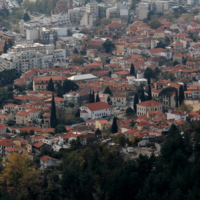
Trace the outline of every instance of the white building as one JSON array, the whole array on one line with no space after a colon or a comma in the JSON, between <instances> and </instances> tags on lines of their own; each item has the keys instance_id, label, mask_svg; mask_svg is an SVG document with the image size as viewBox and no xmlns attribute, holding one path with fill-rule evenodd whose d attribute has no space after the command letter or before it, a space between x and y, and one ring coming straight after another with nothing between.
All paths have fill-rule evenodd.
<instances>
[{"instance_id":1,"label":"white building","mask_svg":"<svg viewBox=\"0 0 200 200\"><path fill-rule=\"evenodd\" d=\"M102 118L104 116L110 116L111 114L111 106L109 104L102 102L97 102L95 103L85 104L85 105L80 107L80 117L81 117L85 120L89 119L87 118L93 119Z\"/></svg>"},{"instance_id":2,"label":"white building","mask_svg":"<svg viewBox=\"0 0 200 200\"><path fill-rule=\"evenodd\" d=\"M81 27L82 26L85 26L91 28L94 26L95 26L96 22L95 24L96 20L96 16L95 18L94 14L88 13L87 12L85 13L84 14L80 22Z\"/></svg>"},{"instance_id":3,"label":"white building","mask_svg":"<svg viewBox=\"0 0 200 200\"><path fill-rule=\"evenodd\" d=\"M182 112L183 111L179 111L171 110L173 111L169 111L167 114L166 112L167 116L167 120L173 119L174 120L181 120L181 119L185 121L186 121L186 119L188 115L186 111Z\"/></svg>"},{"instance_id":4,"label":"white building","mask_svg":"<svg viewBox=\"0 0 200 200\"><path fill-rule=\"evenodd\" d=\"M92 14L94 14L97 18L99 15L99 8L97 2L93 1L91 1L91 2L86 4L86 12Z\"/></svg>"},{"instance_id":5,"label":"white building","mask_svg":"<svg viewBox=\"0 0 200 200\"><path fill-rule=\"evenodd\" d=\"M58 160L49 156L45 155L41 157L40 160L40 170L42 170L42 171L48 167L52 167L57 166L62 162Z\"/></svg>"},{"instance_id":6,"label":"white building","mask_svg":"<svg viewBox=\"0 0 200 200\"><path fill-rule=\"evenodd\" d=\"M98 79L97 76L95 76L91 74L83 74L81 75L75 75L68 78L69 80L78 81L84 81L97 80Z\"/></svg>"},{"instance_id":7,"label":"white building","mask_svg":"<svg viewBox=\"0 0 200 200\"><path fill-rule=\"evenodd\" d=\"M147 18L147 15L149 11L149 4L147 3L139 3L138 13L139 11L138 16L139 20L143 20L143 19Z\"/></svg>"},{"instance_id":8,"label":"white building","mask_svg":"<svg viewBox=\"0 0 200 200\"><path fill-rule=\"evenodd\" d=\"M80 98L80 94L79 93L75 91L71 91L71 92L64 94L63 97L66 103L67 102L78 103Z\"/></svg>"}]
</instances>

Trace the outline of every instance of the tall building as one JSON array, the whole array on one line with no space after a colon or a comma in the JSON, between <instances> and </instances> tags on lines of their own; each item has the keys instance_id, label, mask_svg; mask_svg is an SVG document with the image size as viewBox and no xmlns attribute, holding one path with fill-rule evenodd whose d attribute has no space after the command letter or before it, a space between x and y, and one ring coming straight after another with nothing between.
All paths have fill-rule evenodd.
<instances>
[{"instance_id":1,"label":"tall building","mask_svg":"<svg viewBox=\"0 0 200 200\"><path fill-rule=\"evenodd\" d=\"M99 16L99 12L98 5L96 1L91 1L91 2L86 4L86 12L92 14L94 14L97 18Z\"/></svg>"},{"instance_id":2,"label":"tall building","mask_svg":"<svg viewBox=\"0 0 200 200\"><path fill-rule=\"evenodd\" d=\"M147 18L147 15L150 9L150 4L148 3L140 3L138 9L138 16L139 20L143 20L143 19Z\"/></svg>"}]
</instances>

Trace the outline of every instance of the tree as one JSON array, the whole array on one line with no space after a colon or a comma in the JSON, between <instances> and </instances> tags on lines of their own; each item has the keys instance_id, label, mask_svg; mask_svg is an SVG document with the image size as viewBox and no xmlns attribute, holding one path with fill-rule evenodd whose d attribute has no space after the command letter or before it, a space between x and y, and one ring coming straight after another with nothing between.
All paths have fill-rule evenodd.
<instances>
[{"instance_id":1,"label":"tree","mask_svg":"<svg viewBox=\"0 0 200 200\"><path fill-rule=\"evenodd\" d=\"M133 63L131 63L130 75L136 76L135 75L135 69Z\"/></svg>"},{"instance_id":2,"label":"tree","mask_svg":"<svg viewBox=\"0 0 200 200\"><path fill-rule=\"evenodd\" d=\"M175 94L175 98L176 108L178 108L178 103L179 101L178 92L176 88Z\"/></svg>"},{"instance_id":3,"label":"tree","mask_svg":"<svg viewBox=\"0 0 200 200\"><path fill-rule=\"evenodd\" d=\"M141 97L141 102L144 102L145 100L144 88L142 86Z\"/></svg>"},{"instance_id":4,"label":"tree","mask_svg":"<svg viewBox=\"0 0 200 200\"><path fill-rule=\"evenodd\" d=\"M27 89L32 90L33 90L33 81L32 81L28 84Z\"/></svg>"},{"instance_id":5,"label":"tree","mask_svg":"<svg viewBox=\"0 0 200 200\"><path fill-rule=\"evenodd\" d=\"M8 41L8 48L12 47L13 46L13 42L10 38Z\"/></svg>"},{"instance_id":6,"label":"tree","mask_svg":"<svg viewBox=\"0 0 200 200\"><path fill-rule=\"evenodd\" d=\"M98 127L95 132L95 134L97 137L101 135L101 131Z\"/></svg>"},{"instance_id":7,"label":"tree","mask_svg":"<svg viewBox=\"0 0 200 200\"><path fill-rule=\"evenodd\" d=\"M151 87L149 83L148 88L148 100L152 100L152 98Z\"/></svg>"},{"instance_id":8,"label":"tree","mask_svg":"<svg viewBox=\"0 0 200 200\"><path fill-rule=\"evenodd\" d=\"M82 64L85 62L84 58L81 56L75 55L77 56L74 56L72 60L73 60L73 63Z\"/></svg>"},{"instance_id":9,"label":"tree","mask_svg":"<svg viewBox=\"0 0 200 200\"><path fill-rule=\"evenodd\" d=\"M149 75L147 79L147 84L150 85L151 84L151 80Z\"/></svg>"},{"instance_id":10,"label":"tree","mask_svg":"<svg viewBox=\"0 0 200 200\"><path fill-rule=\"evenodd\" d=\"M56 132L54 133L63 133L67 132L66 127L64 124L59 124L61 125L57 125L54 131Z\"/></svg>"},{"instance_id":11,"label":"tree","mask_svg":"<svg viewBox=\"0 0 200 200\"><path fill-rule=\"evenodd\" d=\"M176 60L174 61L173 62L173 66L175 66L179 64L180 63Z\"/></svg>"},{"instance_id":12,"label":"tree","mask_svg":"<svg viewBox=\"0 0 200 200\"><path fill-rule=\"evenodd\" d=\"M89 103L93 103L92 100L92 95L91 90L90 88L89 99Z\"/></svg>"},{"instance_id":13,"label":"tree","mask_svg":"<svg viewBox=\"0 0 200 200\"><path fill-rule=\"evenodd\" d=\"M113 122L111 128L111 132L113 133L117 133L118 130L117 119L115 116L113 119Z\"/></svg>"},{"instance_id":14,"label":"tree","mask_svg":"<svg viewBox=\"0 0 200 200\"><path fill-rule=\"evenodd\" d=\"M167 96L168 98L170 108L171 106L171 97L174 92L176 92L176 88L172 87L165 87L167 88L163 88L159 94L159 97L163 98L163 97Z\"/></svg>"},{"instance_id":15,"label":"tree","mask_svg":"<svg viewBox=\"0 0 200 200\"><path fill-rule=\"evenodd\" d=\"M147 67L145 70L144 74L144 78L148 79L149 78L155 78L155 73L152 69Z\"/></svg>"},{"instance_id":16,"label":"tree","mask_svg":"<svg viewBox=\"0 0 200 200\"><path fill-rule=\"evenodd\" d=\"M53 93L52 98L51 113L51 119L50 117L51 124L51 128L56 128L57 124L56 110L54 98L54 94Z\"/></svg>"},{"instance_id":17,"label":"tree","mask_svg":"<svg viewBox=\"0 0 200 200\"><path fill-rule=\"evenodd\" d=\"M110 100L111 100L109 95L107 98L108 105L109 103L110 105Z\"/></svg>"},{"instance_id":18,"label":"tree","mask_svg":"<svg viewBox=\"0 0 200 200\"><path fill-rule=\"evenodd\" d=\"M48 83L47 90L50 91L54 92L54 84L52 80L52 78L51 78Z\"/></svg>"},{"instance_id":19,"label":"tree","mask_svg":"<svg viewBox=\"0 0 200 200\"><path fill-rule=\"evenodd\" d=\"M99 94L97 92L96 98L96 102L100 102Z\"/></svg>"},{"instance_id":20,"label":"tree","mask_svg":"<svg viewBox=\"0 0 200 200\"><path fill-rule=\"evenodd\" d=\"M184 90L182 84L179 89L179 105L181 105L184 100Z\"/></svg>"},{"instance_id":21,"label":"tree","mask_svg":"<svg viewBox=\"0 0 200 200\"><path fill-rule=\"evenodd\" d=\"M57 92L57 97L63 98L63 89L61 84L57 82L56 84Z\"/></svg>"},{"instance_id":22,"label":"tree","mask_svg":"<svg viewBox=\"0 0 200 200\"><path fill-rule=\"evenodd\" d=\"M35 171L31 166L31 161L29 157L25 153L19 154L14 152L9 156L7 158L5 167L0 177L1 183L5 184L8 186L16 187L19 195L23 194L22 193L26 196L28 195L28 186L31 190L35 190L36 194L39 191L41 183L41 180L37 179L38 174L39 176L39 171L37 170Z\"/></svg>"},{"instance_id":23,"label":"tree","mask_svg":"<svg viewBox=\"0 0 200 200\"><path fill-rule=\"evenodd\" d=\"M155 19L151 21L150 22L149 24L151 29L155 29L159 28L162 24L160 23L158 19Z\"/></svg>"},{"instance_id":24,"label":"tree","mask_svg":"<svg viewBox=\"0 0 200 200\"><path fill-rule=\"evenodd\" d=\"M187 91L187 85L188 84L184 83L184 91Z\"/></svg>"},{"instance_id":25,"label":"tree","mask_svg":"<svg viewBox=\"0 0 200 200\"><path fill-rule=\"evenodd\" d=\"M126 141L126 139L124 135L123 134L119 134L117 137L117 141L119 144L119 145L123 147L125 145Z\"/></svg>"},{"instance_id":26,"label":"tree","mask_svg":"<svg viewBox=\"0 0 200 200\"><path fill-rule=\"evenodd\" d=\"M189 113L193 110L193 107L190 105L186 105L184 101L182 101L182 103L178 108L177 110L182 111L184 112L185 110L188 114Z\"/></svg>"},{"instance_id":27,"label":"tree","mask_svg":"<svg viewBox=\"0 0 200 200\"><path fill-rule=\"evenodd\" d=\"M76 111L75 115L76 119L78 117L80 117L80 109L77 109L77 113Z\"/></svg>"},{"instance_id":28,"label":"tree","mask_svg":"<svg viewBox=\"0 0 200 200\"><path fill-rule=\"evenodd\" d=\"M92 103L96 102L95 101L95 94L93 89L92 98Z\"/></svg>"},{"instance_id":29,"label":"tree","mask_svg":"<svg viewBox=\"0 0 200 200\"><path fill-rule=\"evenodd\" d=\"M126 115L133 115L134 114L134 110L130 107L129 106L126 110Z\"/></svg>"},{"instance_id":30,"label":"tree","mask_svg":"<svg viewBox=\"0 0 200 200\"><path fill-rule=\"evenodd\" d=\"M7 53L8 47L8 45L6 41L5 40L4 49L3 47L4 53Z\"/></svg>"},{"instance_id":31,"label":"tree","mask_svg":"<svg viewBox=\"0 0 200 200\"><path fill-rule=\"evenodd\" d=\"M75 82L71 80L68 80L68 79L64 81L63 84L63 94L67 93L71 91L76 91L80 88L79 87L76 82Z\"/></svg>"},{"instance_id":32,"label":"tree","mask_svg":"<svg viewBox=\"0 0 200 200\"><path fill-rule=\"evenodd\" d=\"M112 95L112 92L109 86L107 86L104 91L104 94L107 94Z\"/></svg>"},{"instance_id":33,"label":"tree","mask_svg":"<svg viewBox=\"0 0 200 200\"><path fill-rule=\"evenodd\" d=\"M139 102L138 98L138 94L136 92L134 99L134 106L133 107L136 114L137 112L137 106L136 106Z\"/></svg>"},{"instance_id":34,"label":"tree","mask_svg":"<svg viewBox=\"0 0 200 200\"><path fill-rule=\"evenodd\" d=\"M109 41L105 41L102 46L103 46L104 49L106 53L110 53L111 52L114 47L115 49L115 46L113 42L108 40Z\"/></svg>"}]
</instances>

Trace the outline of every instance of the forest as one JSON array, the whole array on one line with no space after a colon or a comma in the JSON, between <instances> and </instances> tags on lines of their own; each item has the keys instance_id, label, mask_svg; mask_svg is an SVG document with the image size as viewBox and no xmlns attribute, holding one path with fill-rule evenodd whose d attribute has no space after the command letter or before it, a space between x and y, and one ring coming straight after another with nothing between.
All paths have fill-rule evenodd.
<instances>
[{"instance_id":1,"label":"forest","mask_svg":"<svg viewBox=\"0 0 200 200\"><path fill-rule=\"evenodd\" d=\"M155 157L153 153L151 157L140 155L138 159L125 161L119 152L120 148L110 148L104 144L92 145L88 147L75 148L59 153L62 160L61 166L45 172L41 179L38 171L33 169L33 164L27 159L25 155L15 154L11 154L12 158L8 157L6 167L1 167L0 182L2 190L0 193L0 199L13 200L17 200L28 199L33 200L37 199L46 200L57 199L62 200L97 200L112 199L119 200L123 199L138 200L187 200L200 199L200 146L199 127L192 143L188 131L181 135L175 125L171 125L168 137L164 143L159 157ZM14 188L13 192L8 193L2 192L6 190L6 186Z\"/></svg>"}]
</instances>

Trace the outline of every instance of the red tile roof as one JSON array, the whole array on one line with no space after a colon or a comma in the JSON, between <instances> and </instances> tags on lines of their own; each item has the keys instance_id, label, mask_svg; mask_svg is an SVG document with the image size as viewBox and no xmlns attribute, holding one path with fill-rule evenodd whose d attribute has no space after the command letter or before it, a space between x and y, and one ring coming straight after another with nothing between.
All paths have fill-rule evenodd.
<instances>
[{"instance_id":1,"label":"red tile roof","mask_svg":"<svg viewBox=\"0 0 200 200\"><path fill-rule=\"evenodd\" d=\"M93 103L85 104L84 106L88 108L89 110L94 111L106 109L111 109L111 106L109 104L102 102L97 102Z\"/></svg>"},{"instance_id":2,"label":"red tile roof","mask_svg":"<svg viewBox=\"0 0 200 200\"><path fill-rule=\"evenodd\" d=\"M136 105L147 107L154 106L158 106L163 104L158 102L157 102L153 100L149 100L138 104Z\"/></svg>"}]
</instances>

